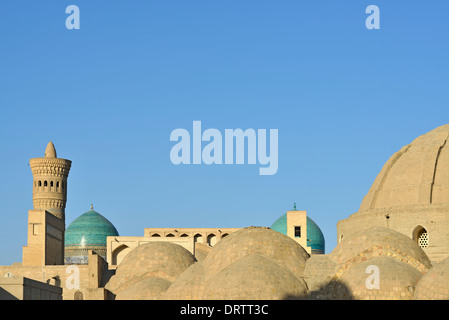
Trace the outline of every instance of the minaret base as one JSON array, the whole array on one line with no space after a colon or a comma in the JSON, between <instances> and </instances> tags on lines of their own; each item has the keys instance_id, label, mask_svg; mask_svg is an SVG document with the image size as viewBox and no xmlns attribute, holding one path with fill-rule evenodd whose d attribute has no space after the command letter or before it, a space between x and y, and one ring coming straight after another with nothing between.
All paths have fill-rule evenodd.
<instances>
[{"instance_id":1,"label":"minaret base","mask_svg":"<svg viewBox=\"0 0 449 320\"><path fill-rule=\"evenodd\" d=\"M53 265L64 265L64 239L65 225L63 221L46 210L29 210L28 215L28 245L23 247L23 253L22 266L28 266Z\"/></svg>"}]
</instances>

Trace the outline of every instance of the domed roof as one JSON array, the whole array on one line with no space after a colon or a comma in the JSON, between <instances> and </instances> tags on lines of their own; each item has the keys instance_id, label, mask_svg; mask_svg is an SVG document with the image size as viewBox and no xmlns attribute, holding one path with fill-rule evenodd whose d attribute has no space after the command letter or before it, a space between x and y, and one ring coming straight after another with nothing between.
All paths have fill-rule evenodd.
<instances>
[{"instance_id":1,"label":"domed roof","mask_svg":"<svg viewBox=\"0 0 449 320\"><path fill-rule=\"evenodd\" d=\"M390 300L396 299L405 300L409 300L413 298L415 288L423 274L408 264L397 260L391 257L383 256L379 256L352 266L347 270L338 281L347 288L352 299L373 300L371 299ZM375 289L367 288L367 279L376 272L378 272L379 287ZM334 292L337 299L343 297L338 297L338 293Z\"/></svg>"},{"instance_id":2,"label":"domed roof","mask_svg":"<svg viewBox=\"0 0 449 320\"><path fill-rule=\"evenodd\" d=\"M123 290L134 283L143 279L156 276L172 283L183 271L196 262L195 258L188 250L181 246L173 243L167 242L155 241L139 245L128 253L117 268L116 273L107 284L106 288L110 291L116 294Z\"/></svg>"},{"instance_id":3,"label":"domed roof","mask_svg":"<svg viewBox=\"0 0 449 320\"><path fill-rule=\"evenodd\" d=\"M94 210L90 210L77 218L68 226L65 232L65 247L101 247L106 246L106 236L119 236L118 232L112 223L103 216Z\"/></svg>"},{"instance_id":4,"label":"domed roof","mask_svg":"<svg viewBox=\"0 0 449 320\"><path fill-rule=\"evenodd\" d=\"M302 277L306 261L310 256L296 241L280 233L265 227L247 227L231 234L214 245L204 260L189 267L177 278L161 298L165 299L271 299L296 298L307 294L307 287Z\"/></svg>"},{"instance_id":5,"label":"domed roof","mask_svg":"<svg viewBox=\"0 0 449 320\"><path fill-rule=\"evenodd\" d=\"M213 277L206 287L203 298L215 300L265 300L295 298L304 298L307 294L307 288L303 280L295 276L287 269L274 262L274 261L256 253L254 253L240 259L230 265Z\"/></svg>"},{"instance_id":6,"label":"domed roof","mask_svg":"<svg viewBox=\"0 0 449 320\"><path fill-rule=\"evenodd\" d=\"M392 156L385 164L375 180L369 191L362 201L359 212L372 209L398 207L396 206L435 204L449 203L449 194L447 191L449 188L449 144L446 143L449 136L449 124L437 128L417 138L411 143L402 148Z\"/></svg>"},{"instance_id":7,"label":"domed roof","mask_svg":"<svg viewBox=\"0 0 449 320\"><path fill-rule=\"evenodd\" d=\"M287 214L284 214L276 220L271 226L270 228L285 235L287 235Z\"/></svg>"},{"instance_id":8,"label":"domed roof","mask_svg":"<svg viewBox=\"0 0 449 320\"><path fill-rule=\"evenodd\" d=\"M203 283L204 277L204 273L203 262L197 262L186 269L171 285L162 297L161 299L168 300L200 300L202 296L202 291L205 286Z\"/></svg>"},{"instance_id":9,"label":"domed roof","mask_svg":"<svg viewBox=\"0 0 449 320\"><path fill-rule=\"evenodd\" d=\"M417 300L449 300L449 258L447 258L434 266L421 278L416 287L414 298Z\"/></svg>"},{"instance_id":10,"label":"domed roof","mask_svg":"<svg viewBox=\"0 0 449 320\"><path fill-rule=\"evenodd\" d=\"M304 248L291 238L280 233L265 227L248 227L239 230L231 234L217 243L212 249L203 261L205 266L207 266L206 271L207 275L211 276L216 274L234 262L250 254L257 253L265 257L270 259L289 270L297 277L301 277L304 270L306 261L310 257Z\"/></svg>"},{"instance_id":11,"label":"domed roof","mask_svg":"<svg viewBox=\"0 0 449 320\"><path fill-rule=\"evenodd\" d=\"M383 227L374 226L367 229L359 231L341 241L328 256L334 263L339 264L341 270L343 271L355 264L379 256L390 256L398 260L403 261L420 271L421 273L425 273L432 266L430 261L424 251L420 248L416 242L402 233Z\"/></svg>"},{"instance_id":12,"label":"domed roof","mask_svg":"<svg viewBox=\"0 0 449 320\"><path fill-rule=\"evenodd\" d=\"M325 239L323 234L321 230L315 222L307 215L307 246L312 248L310 249L315 250L325 253ZM283 234L287 236L287 214L284 214L274 222L270 228Z\"/></svg>"}]
</instances>

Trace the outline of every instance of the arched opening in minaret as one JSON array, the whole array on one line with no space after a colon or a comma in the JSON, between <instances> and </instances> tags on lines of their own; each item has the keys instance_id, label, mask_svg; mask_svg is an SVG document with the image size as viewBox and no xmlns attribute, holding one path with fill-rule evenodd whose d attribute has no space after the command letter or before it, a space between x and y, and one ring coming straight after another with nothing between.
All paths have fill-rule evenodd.
<instances>
[{"instance_id":1,"label":"arched opening in minaret","mask_svg":"<svg viewBox=\"0 0 449 320\"><path fill-rule=\"evenodd\" d=\"M47 187L48 185L47 181L45 179L44 183L44 187Z\"/></svg>"}]
</instances>

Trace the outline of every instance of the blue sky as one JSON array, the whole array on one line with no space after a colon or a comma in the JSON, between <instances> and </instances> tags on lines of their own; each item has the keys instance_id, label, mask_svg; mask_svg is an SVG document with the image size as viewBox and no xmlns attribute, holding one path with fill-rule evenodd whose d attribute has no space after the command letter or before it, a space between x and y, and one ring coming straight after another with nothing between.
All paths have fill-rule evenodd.
<instances>
[{"instance_id":1,"label":"blue sky","mask_svg":"<svg viewBox=\"0 0 449 320\"><path fill-rule=\"evenodd\" d=\"M296 203L298 210L307 210L309 215L321 228L325 236L327 254L336 246L336 222L355 213L382 166L394 152L420 135L449 122L449 19L449 1L360 1L235 0L219 1L191 0L153 1L31 1L3 0L0 4L0 178L1 221L0 226L0 266L22 261L22 247L26 245L27 213L32 207L32 177L28 162L30 158L43 156L48 141L53 140L59 156L73 161L68 183L66 225L91 208L90 204L113 223L121 235L143 235L144 227L224 227L269 226ZM173 165L170 161L170 132L178 127L192 131L193 120L200 120L204 129L279 129L279 169L275 176L259 176L258 165ZM81 10L80 30L67 30L65 7L75 3ZM372 3L380 7L380 31L365 28L366 7Z\"/></svg>"}]
</instances>

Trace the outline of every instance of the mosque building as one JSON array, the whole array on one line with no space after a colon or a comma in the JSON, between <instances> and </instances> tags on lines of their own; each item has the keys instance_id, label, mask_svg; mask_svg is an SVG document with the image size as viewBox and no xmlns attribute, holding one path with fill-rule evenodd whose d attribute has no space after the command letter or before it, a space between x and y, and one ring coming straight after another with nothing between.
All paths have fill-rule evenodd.
<instances>
[{"instance_id":1,"label":"mosque building","mask_svg":"<svg viewBox=\"0 0 449 320\"><path fill-rule=\"evenodd\" d=\"M119 236L118 232L112 223L99 213L93 210L93 204L90 210L80 216L71 223L67 228L65 234L65 264L88 264L88 256L89 250L94 251L104 259L107 257L106 248L106 240L108 236Z\"/></svg>"},{"instance_id":2,"label":"mosque building","mask_svg":"<svg viewBox=\"0 0 449 320\"><path fill-rule=\"evenodd\" d=\"M288 236L296 241L310 254L325 254L325 239L321 230L315 222L308 216L306 211L300 211L296 210L296 204L294 204L293 210L286 213L279 218L271 225L271 229Z\"/></svg>"},{"instance_id":3,"label":"mosque building","mask_svg":"<svg viewBox=\"0 0 449 320\"><path fill-rule=\"evenodd\" d=\"M185 299L248 299L252 300L295 299L396 299L401 300L424 299L449 299L449 150L446 145L449 134L449 125L445 125L419 137L393 155L384 166L363 201L358 212L337 223L338 245L330 252L326 254L324 237L319 227L304 211L293 209L280 216L270 227L220 228L145 228L143 237L120 235L112 223L93 208L80 216L66 227L65 212L67 197L67 181L71 165L71 160L58 158L53 143L48 144L44 157L30 159L30 165L33 176L33 209L28 212L27 245L23 247L23 261L7 266L0 266L0 299L65 299L70 300ZM374 277L377 271L378 278L368 284L367 277Z\"/></svg>"}]
</instances>

